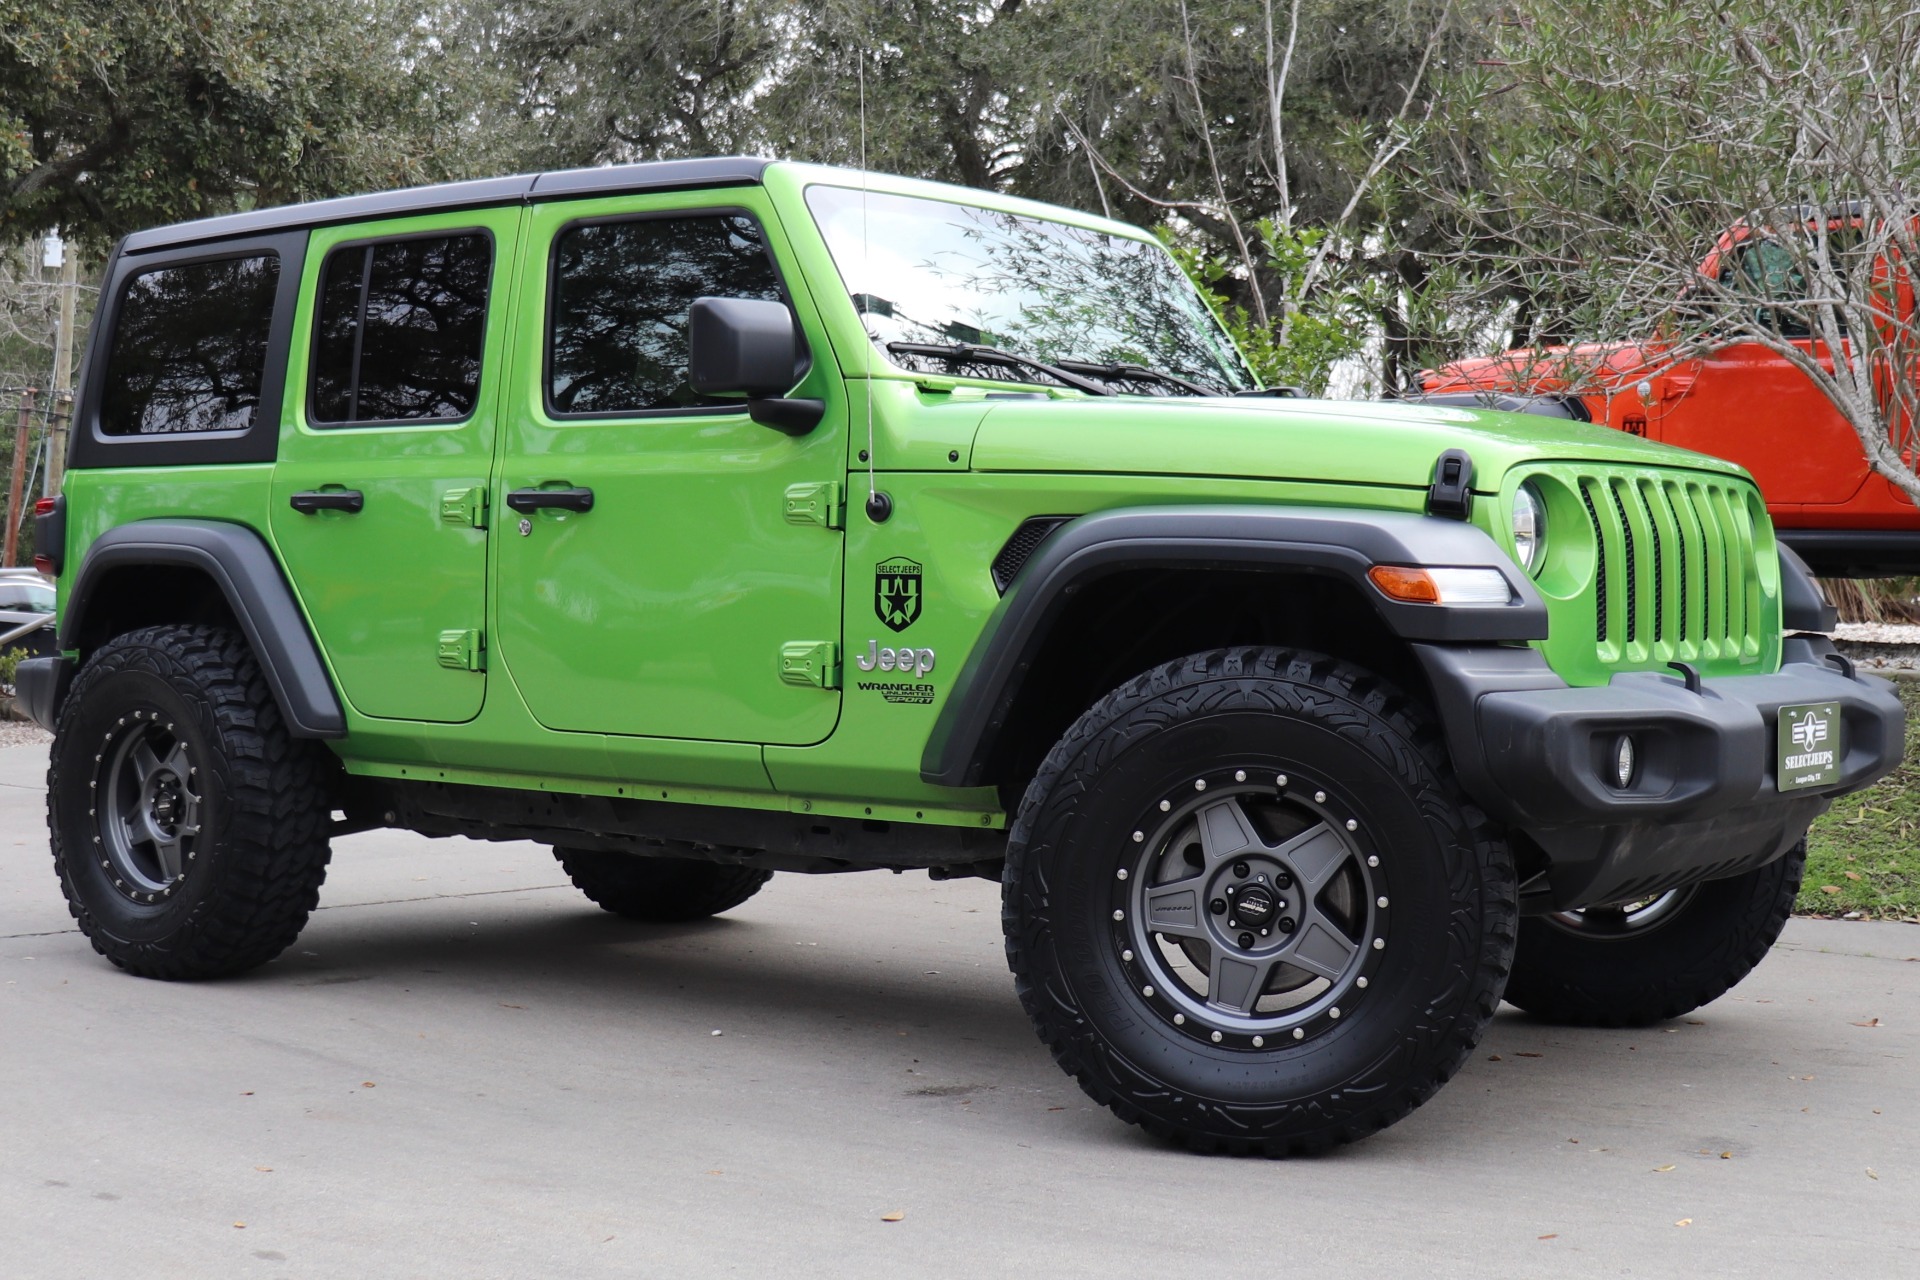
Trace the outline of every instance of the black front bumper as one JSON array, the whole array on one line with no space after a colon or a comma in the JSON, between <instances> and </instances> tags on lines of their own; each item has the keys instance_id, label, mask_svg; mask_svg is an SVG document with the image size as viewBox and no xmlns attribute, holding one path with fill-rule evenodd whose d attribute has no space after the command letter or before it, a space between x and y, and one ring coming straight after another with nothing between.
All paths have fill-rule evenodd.
<instances>
[{"instance_id":1,"label":"black front bumper","mask_svg":"<svg viewBox=\"0 0 1920 1280\"><path fill-rule=\"evenodd\" d=\"M1868 786L1899 765L1904 743L1904 709L1889 682L1855 674L1823 638L1795 636L1785 642L1783 667L1774 675L1705 679L1694 693L1679 674L1623 673L1601 688L1570 688L1529 648L1416 645L1442 717L1456 771L1475 802L1519 835L1523 853L1537 850L1544 867L1523 889L1529 907L1568 908L1629 899L1690 882L1734 875L1771 861L1793 846L1836 796ZM1776 722L1780 707L1829 701L1842 707L1844 752L1838 779L1830 788L1782 793L1775 778ZM1613 746L1623 732L1634 736L1639 763L1628 788L1610 783Z\"/></svg>"}]
</instances>

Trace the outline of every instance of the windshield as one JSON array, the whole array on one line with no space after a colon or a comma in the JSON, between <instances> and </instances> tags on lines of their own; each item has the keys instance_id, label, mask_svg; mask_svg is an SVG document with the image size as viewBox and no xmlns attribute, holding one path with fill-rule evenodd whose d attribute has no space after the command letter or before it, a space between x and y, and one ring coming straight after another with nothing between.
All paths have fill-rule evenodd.
<instances>
[{"instance_id":1,"label":"windshield","mask_svg":"<svg viewBox=\"0 0 1920 1280\"><path fill-rule=\"evenodd\" d=\"M1115 391L1190 395L1191 391L1150 371L1226 393L1257 387L1244 361L1171 257L1156 244L973 206L830 186L811 186L806 197L847 289L864 316L869 334L894 364L911 370L1043 383L1058 381L1030 368L899 349L901 344L980 345L1055 365L1103 381Z\"/></svg>"}]
</instances>

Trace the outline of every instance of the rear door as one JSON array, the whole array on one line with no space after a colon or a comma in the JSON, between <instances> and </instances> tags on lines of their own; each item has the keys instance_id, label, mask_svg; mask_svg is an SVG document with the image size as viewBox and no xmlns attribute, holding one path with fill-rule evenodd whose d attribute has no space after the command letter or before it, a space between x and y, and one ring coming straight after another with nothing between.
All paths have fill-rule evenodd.
<instances>
[{"instance_id":1,"label":"rear door","mask_svg":"<svg viewBox=\"0 0 1920 1280\"><path fill-rule=\"evenodd\" d=\"M779 268L786 248L765 196L755 187L536 205L529 218L522 266L524 308L496 495L499 653L535 718L548 728L652 737L799 745L825 740L838 720L840 697L832 677L840 634L842 536L830 496L845 474L846 396L799 273ZM742 402L703 399L687 385L687 317L692 301L705 295L789 301L806 332L812 362L796 394L826 400L826 417L805 436L791 437L751 421ZM553 505L521 514L506 508L515 493L536 490L578 494L577 509Z\"/></svg>"},{"instance_id":2,"label":"rear door","mask_svg":"<svg viewBox=\"0 0 1920 1280\"><path fill-rule=\"evenodd\" d=\"M521 210L517 206L315 231L310 242L289 364L285 433L274 474L271 521L274 538L346 700L363 716L457 723L478 715L485 697L488 640L483 631L487 561L487 495L495 437L495 416Z\"/></svg>"}]
</instances>

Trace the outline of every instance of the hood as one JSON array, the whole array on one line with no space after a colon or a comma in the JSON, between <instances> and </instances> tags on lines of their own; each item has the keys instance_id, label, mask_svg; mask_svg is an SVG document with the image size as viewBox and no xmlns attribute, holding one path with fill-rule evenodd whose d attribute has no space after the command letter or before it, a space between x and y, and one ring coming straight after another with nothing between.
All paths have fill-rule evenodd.
<instances>
[{"instance_id":1,"label":"hood","mask_svg":"<svg viewBox=\"0 0 1920 1280\"><path fill-rule=\"evenodd\" d=\"M979 471L1154 474L1281 479L1426 488L1440 452L1460 447L1474 459L1476 491L1496 492L1507 470L1516 464L1549 459L1690 468L1742 476L1736 465L1638 438L1609 428L1539 416L1393 402L1268 399L1111 397L1079 399L1000 401L989 407L975 435L971 464Z\"/></svg>"}]
</instances>

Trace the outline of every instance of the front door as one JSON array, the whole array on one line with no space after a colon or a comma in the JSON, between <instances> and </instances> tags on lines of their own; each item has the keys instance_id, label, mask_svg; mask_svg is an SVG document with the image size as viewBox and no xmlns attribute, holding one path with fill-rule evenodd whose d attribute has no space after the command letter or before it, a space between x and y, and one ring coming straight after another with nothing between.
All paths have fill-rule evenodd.
<instances>
[{"instance_id":1,"label":"front door","mask_svg":"<svg viewBox=\"0 0 1920 1280\"><path fill-rule=\"evenodd\" d=\"M1650 406L1655 439L1741 463L1752 473L1770 507L1844 505L1857 494L1870 472L1865 452L1852 425L1801 369L1759 342L1733 341L1698 360L1684 363L1657 380L1657 406ZM1800 257L1774 239L1756 238L1743 243L1721 269L1720 280L1787 303L1807 295ZM1813 361L1832 367L1827 345L1811 332L1805 315L1790 306L1759 317Z\"/></svg>"},{"instance_id":2,"label":"front door","mask_svg":"<svg viewBox=\"0 0 1920 1280\"><path fill-rule=\"evenodd\" d=\"M1657 404L1648 415L1653 439L1737 462L1751 471L1768 504L1776 506L1840 504L1854 497L1869 473L1865 452L1851 424L1805 373L1762 344L1746 341L1727 344L1701 359L1684 362L1654 381ZM1804 337L1793 340L1815 358L1827 362L1825 344Z\"/></svg>"},{"instance_id":3,"label":"front door","mask_svg":"<svg viewBox=\"0 0 1920 1280\"><path fill-rule=\"evenodd\" d=\"M831 675L840 638L841 542L838 518L796 522L787 508L795 487L837 485L845 470L845 399L804 285L776 265L787 249L760 190L741 188L720 201L686 194L537 205L530 214L522 262L524 318L495 494L499 654L536 720L552 729L672 738L801 745L824 740L837 722L840 698ZM705 295L789 301L806 331L812 362L797 393L827 400L827 417L798 439L752 422L741 402L701 398L687 383L687 320L692 301Z\"/></svg>"},{"instance_id":4,"label":"front door","mask_svg":"<svg viewBox=\"0 0 1920 1280\"><path fill-rule=\"evenodd\" d=\"M485 696L488 641L484 629L489 484L512 271L522 211L515 207L316 231L310 240L288 371L290 430L284 432L272 487L271 532L348 703L363 716L458 723L478 715Z\"/></svg>"}]
</instances>

